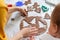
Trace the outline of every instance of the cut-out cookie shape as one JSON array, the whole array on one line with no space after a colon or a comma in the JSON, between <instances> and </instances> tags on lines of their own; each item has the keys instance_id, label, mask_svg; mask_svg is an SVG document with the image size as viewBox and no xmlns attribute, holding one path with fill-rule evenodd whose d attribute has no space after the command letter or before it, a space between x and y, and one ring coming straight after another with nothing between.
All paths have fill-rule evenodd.
<instances>
[{"instance_id":1,"label":"cut-out cookie shape","mask_svg":"<svg viewBox=\"0 0 60 40\"><path fill-rule=\"evenodd\" d=\"M28 0L28 3L31 4L31 0Z\"/></svg>"},{"instance_id":2,"label":"cut-out cookie shape","mask_svg":"<svg viewBox=\"0 0 60 40\"><path fill-rule=\"evenodd\" d=\"M42 28L46 29L47 27L47 25L45 25L41 22L39 20L39 24L40 28Z\"/></svg>"},{"instance_id":3,"label":"cut-out cookie shape","mask_svg":"<svg viewBox=\"0 0 60 40\"><path fill-rule=\"evenodd\" d=\"M44 19L50 19L50 17L48 13L46 13L44 17Z\"/></svg>"},{"instance_id":4,"label":"cut-out cookie shape","mask_svg":"<svg viewBox=\"0 0 60 40\"><path fill-rule=\"evenodd\" d=\"M23 4L28 5L28 1L24 1L26 2Z\"/></svg>"},{"instance_id":5,"label":"cut-out cookie shape","mask_svg":"<svg viewBox=\"0 0 60 40\"><path fill-rule=\"evenodd\" d=\"M47 29L41 28L38 29L38 34L37 35L43 34L46 30Z\"/></svg>"},{"instance_id":6,"label":"cut-out cookie shape","mask_svg":"<svg viewBox=\"0 0 60 40\"><path fill-rule=\"evenodd\" d=\"M26 22L30 22L36 17L31 16L32 17L25 17L24 21L25 20Z\"/></svg>"},{"instance_id":7,"label":"cut-out cookie shape","mask_svg":"<svg viewBox=\"0 0 60 40\"><path fill-rule=\"evenodd\" d=\"M28 11L33 11L33 10L31 6L27 6L27 11L30 12Z\"/></svg>"},{"instance_id":8,"label":"cut-out cookie shape","mask_svg":"<svg viewBox=\"0 0 60 40\"><path fill-rule=\"evenodd\" d=\"M36 18L35 18L29 23L35 24L36 22Z\"/></svg>"},{"instance_id":9,"label":"cut-out cookie shape","mask_svg":"<svg viewBox=\"0 0 60 40\"><path fill-rule=\"evenodd\" d=\"M41 11L41 9L39 8L35 8L35 12L40 13Z\"/></svg>"},{"instance_id":10,"label":"cut-out cookie shape","mask_svg":"<svg viewBox=\"0 0 60 40\"><path fill-rule=\"evenodd\" d=\"M26 5L31 4L31 0L28 0L27 2L26 0L24 4Z\"/></svg>"},{"instance_id":11,"label":"cut-out cookie shape","mask_svg":"<svg viewBox=\"0 0 60 40\"><path fill-rule=\"evenodd\" d=\"M44 20L42 19L38 20L45 25L48 23Z\"/></svg>"},{"instance_id":12,"label":"cut-out cookie shape","mask_svg":"<svg viewBox=\"0 0 60 40\"><path fill-rule=\"evenodd\" d=\"M23 21L23 24L25 27L29 25L26 21Z\"/></svg>"},{"instance_id":13,"label":"cut-out cookie shape","mask_svg":"<svg viewBox=\"0 0 60 40\"><path fill-rule=\"evenodd\" d=\"M24 28L23 21L24 21L30 25L26 26L24 27L36 27L38 30L38 34L42 33L40 32L45 32L47 28L47 24L45 20L44 21L41 17L35 16L36 17L30 16L32 17L24 17L26 18L22 20L20 24L20 29ZM43 25L46 25L46 28L43 27L42 29L39 25L39 22L43 23ZM34 19L35 23L31 23Z\"/></svg>"},{"instance_id":14,"label":"cut-out cookie shape","mask_svg":"<svg viewBox=\"0 0 60 40\"><path fill-rule=\"evenodd\" d=\"M38 17L36 17L38 21L39 21L45 25L47 25L47 22L40 17L36 16Z\"/></svg>"},{"instance_id":15,"label":"cut-out cookie shape","mask_svg":"<svg viewBox=\"0 0 60 40\"><path fill-rule=\"evenodd\" d=\"M35 2L33 6L33 8L37 8L39 6L37 2Z\"/></svg>"}]
</instances>

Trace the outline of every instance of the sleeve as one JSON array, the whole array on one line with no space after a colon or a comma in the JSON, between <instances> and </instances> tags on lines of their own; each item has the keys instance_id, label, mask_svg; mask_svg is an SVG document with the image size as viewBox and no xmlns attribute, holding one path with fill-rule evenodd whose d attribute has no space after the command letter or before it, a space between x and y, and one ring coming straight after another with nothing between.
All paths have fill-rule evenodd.
<instances>
[{"instance_id":1,"label":"sleeve","mask_svg":"<svg viewBox=\"0 0 60 40\"><path fill-rule=\"evenodd\" d=\"M4 30L4 28L6 24L7 20L6 21L7 15L7 7L4 2L4 0L0 0L0 40L7 40Z\"/></svg>"}]
</instances>

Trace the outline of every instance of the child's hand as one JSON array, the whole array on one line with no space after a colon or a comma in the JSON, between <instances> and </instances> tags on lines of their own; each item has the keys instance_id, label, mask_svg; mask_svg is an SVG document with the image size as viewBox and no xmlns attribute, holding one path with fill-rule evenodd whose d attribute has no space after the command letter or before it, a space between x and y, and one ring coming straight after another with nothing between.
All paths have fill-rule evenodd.
<instances>
[{"instance_id":1,"label":"child's hand","mask_svg":"<svg viewBox=\"0 0 60 40\"><path fill-rule=\"evenodd\" d=\"M32 35L30 34L37 34L39 32L37 31L38 29L34 27L29 27L31 28L24 28L18 33L19 35L19 33L23 35L23 37L27 37Z\"/></svg>"},{"instance_id":2,"label":"child's hand","mask_svg":"<svg viewBox=\"0 0 60 40\"><path fill-rule=\"evenodd\" d=\"M37 28L33 27L29 28L24 28L16 34L20 35L19 36L23 35L23 37L27 37L32 35L30 34L37 34L38 33L37 29L38 30Z\"/></svg>"},{"instance_id":3,"label":"child's hand","mask_svg":"<svg viewBox=\"0 0 60 40\"><path fill-rule=\"evenodd\" d=\"M24 28L20 31L12 38L9 40L17 40L23 38L24 36L27 37L32 34L37 34L38 33L37 30L39 30L34 27L29 27L31 28Z\"/></svg>"}]
</instances>

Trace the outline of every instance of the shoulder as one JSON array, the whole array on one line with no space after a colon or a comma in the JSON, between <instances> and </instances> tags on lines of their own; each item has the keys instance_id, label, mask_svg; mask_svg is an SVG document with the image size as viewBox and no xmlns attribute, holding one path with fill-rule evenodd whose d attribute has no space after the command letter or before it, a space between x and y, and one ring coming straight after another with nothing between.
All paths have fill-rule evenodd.
<instances>
[{"instance_id":1,"label":"shoulder","mask_svg":"<svg viewBox=\"0 0 60 40\"><path fill-rule=\"evenodd\" d=\"M5 0L0 0L0 8L3 7L1 8L6 8L7 10L7 6L4 1Z\"/></svg>"},{"instance_id":2,"label":"shoulder","mask_svg":"<svg viewBox=\"0 0 60 40\"><path fill-rule=\"evenodd\" d=\"M55 38L49 34L46 33L46 34L41 35L39 38L42 40L60 40L60 39L56 38Z\"/></svg>"}]
</instances>

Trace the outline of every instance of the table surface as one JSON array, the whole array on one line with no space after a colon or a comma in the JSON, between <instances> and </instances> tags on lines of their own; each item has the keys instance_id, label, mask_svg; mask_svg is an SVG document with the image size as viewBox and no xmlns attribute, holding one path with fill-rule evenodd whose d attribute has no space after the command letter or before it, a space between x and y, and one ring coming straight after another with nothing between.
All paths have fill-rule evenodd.
<instances>
[{"instance_id":1,"label":"table surface","mask_svg":"<svg viewBox=\"0 0 60 40\"><path fill-rule=\"evenodd\" d=\"M20 29L19 25L20 27L20 23L23 18L22 16L21 18L21 16L14 21L11 21L11 17L12 18L16 16L16 13L17 13L18 16L18 12L15 12L14 12L10 18L5 28L5 31L8 37L9 38L13 37ZM35 3L33 2L39 2L37 3L41 6L40 7L43 5L48 7L50 9L48 10L50 11L44 13L42 10L41 13L37 13L33 11L34 12L30 12L29 11L28 16L42 16L40 17L44 18L45 13L47 13L51 16L52 11L54 8L54 7L45 3L45 0L40 1L42 0L32 0L32 4L27 6L31 6L31 5ZM46 20L48 25L48 29L49 28L50 22L50 20ZM25 8L26 8L25 4L24 6L20 7L24 9ZM20 0L23 2L24 2L24 0ZM14 2L11 3L14 4L15 0L14 1ZM7 0L6 3L8 3ZM47 29L47 31L48 31L48 30Z\"/></svg>"}]
</instances>

